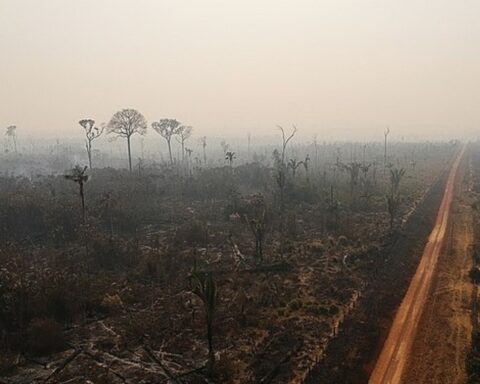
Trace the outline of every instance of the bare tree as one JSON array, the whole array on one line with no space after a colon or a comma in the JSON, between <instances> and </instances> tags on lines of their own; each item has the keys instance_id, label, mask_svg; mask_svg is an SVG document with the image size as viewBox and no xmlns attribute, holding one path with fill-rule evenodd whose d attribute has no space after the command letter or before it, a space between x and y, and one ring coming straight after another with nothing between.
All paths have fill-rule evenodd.
<instances>
[{"instance_id":1,"label":"bare tree","mask_svg":"<svg viewBox=\"0 0 480 384\"><path fill-rule=\"evenodd\" d=\"M147 130L147 121L141 113L134 109L123 109L115 113L108 124L108 132L127 139L128 152L129 168L130 172L132 171L131 150L131 138L133 134L137 133L141 135L145 134Z\"/></svg>"},{"instance_id":2,"label":"bare tree","mask_svg":"<svg viewBox=\"0 0 480 384\"><path fill-rule=\"evenodd\" d=\"M298 129L294 125L292 131L290 135L286 135L283 127L277 126L282 134L282 150L279 154L277 150L274 151L274 155L276 171L276 180L279 187L280 193L280 210L283 214L284 206L284 196L286 181L286 174L287 166L285 162L285 155L287 146L289 142L294 136Z\"/></svg>"},{"instance_id":3,"label":"bare tree","mask_svg":"<svg viewBox=\"0 0 480 384\"><path fill-rule=\"evenodd\" d=\"M89 274L88 266L88 262L89 248L87 237L86 217L86 213L85 194L84 187L85 183L90 179L86 172L88 167L86 166L82 167L77 164L69 173L64 175L65 179L70 180L78 184L79 188L79 194L81 199L82 217L82 221L83 229L82 227L84 245L85 247L85 263L86 273Z\"/></svg>"},{"instance_id":4,"label":"bare tree","mask_svg":"<svg viewBox=\"0 0 480 384\"><path fill-rule=\"evenodd\" d=\"M86 212L85 201L84 184L89 180L89 176L86 173L88 166L82 167L78 165L71 170L69 174L64 175L65 179L73 181L79 185L79 194L81 199L82 213L82 223L85 224L86 220Z\"/></svg>"},{"instance_id":5,"label":"bare tree","mask_svg":"<svg viewBox=\"0 0 480 384\"><path fill-rule=\"evenodd\" d=\"M387 127L384 132L384 168L386 167L387 161L387 139L390 132L390 128L388 127Z\"/></svg>"},{"instance_id":6,"label":"bare tree","mask_svg":"<svg viewBox=\"0 0 480 384\"><path fill-rule=\"evenodd\" d=\"M92 169L92 142L96 139L101 136L104 130L104 125L99 128L95 125L95 121L91 119L83 119L78 122L84 128L86 137L86 149L88 157L89 163L89 168Z\"/></svg>"},{"instance_id":7,"label":"bare tree","mask_svg":"<svg viewBox=\"0 0 480 384\"><path fill-rule=\"evenodd\" d=\"M185 144L186 140L188 140L192 134L193 127L189 126L180 126L178 134L179 138L179 139L176 140L181 144L182 152L182 161L185 161Z\"/></svg>"},{"instance_id":8,"label":"bare tree","mask_svg":"<svg viewBox=\"0 0 480 384\"><path fill-rule=\"evenodd\" d=\"M14 152L17 153L17 136L16 131L17 127L15 125L11 125L6 128L6 136L7 136L12 140L14 148Z\"/></svg>"},{"instance_id":9,"label":"bare tree","mask_svg":"<svg viewBox=\"0 0 480 384\"><path fill-rule=\"evenodd\" d=\"M167 141L169 153L170 163L173 164L173 160L171 146L171 140L173 136L178 135L182 129L181 123L175 119L162 119L157 122L154 122L151 124L153 129L158 133Z\"/></svg>"},{"instance_id":10,"label":"bare tree","mask_svg":"<svg viewBox=\"0 0 480 384\"><path fill-rule=\"evenodd\" d=\"M204 163L206 166L207 161L206 150L207 142L207 138L208 137L204 136L200 138L200 142L202 146L203 150L203 155Z\"/></svg>"},{"instance_id":11,"label":"bare tree","mask_svg":"<svg viewBox=\"0 0 480 384\"><path fill-rule=\"evenodd\" d=\"M290 135L286 135L285 132L284 128L280 126L277 126L280 131L281 131L282 135L282 145L281 160L283 165L285 165L285 158L286 148L288 144L288 143L294 136L297 131L297 129L295 125L293 125L293 129Z\"/></svg>"}]
</instances>

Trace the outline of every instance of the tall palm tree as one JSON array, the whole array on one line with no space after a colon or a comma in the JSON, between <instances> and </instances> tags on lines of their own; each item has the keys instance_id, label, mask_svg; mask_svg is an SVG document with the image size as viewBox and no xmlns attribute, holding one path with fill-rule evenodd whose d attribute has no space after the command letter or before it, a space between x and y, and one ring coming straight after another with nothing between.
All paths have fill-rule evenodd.
<instances>
[{"instance_id":1,"label":"tall palm tree","mask_svg":"<svg viewBox=\"0 0 480 384\"><path fill-rule=\"evenodd\" d=\"M73 181L79 185L79 194L81 198L82 212L82 223L85 224L86 220L86 212L85 201L84 184L89 180L89 176L86 173L88 167L86 166L82 167L77 164L70 172L69 174L64 175L65 179Z\"/></svg>"}]
</instances>

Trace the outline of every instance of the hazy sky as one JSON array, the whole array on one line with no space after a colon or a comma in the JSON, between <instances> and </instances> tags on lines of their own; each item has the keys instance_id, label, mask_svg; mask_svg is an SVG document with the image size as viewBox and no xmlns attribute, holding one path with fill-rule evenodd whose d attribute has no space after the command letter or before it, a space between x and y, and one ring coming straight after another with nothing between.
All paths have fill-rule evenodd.
<instances>
[{"instance_id":1,"label":"hazy sky","mask_svg":"<svg viewBox=\"0 0 480 384\"><path fill-rule=\"evenodd\" d=\"M464 0L310 0L190 0L0 0L0 127L16 123L20 134L52 133L81 135L78 119L89 117L106 122L116 110L127 107L138 108L149 121L171 116L195 127L197 134L222 135L270 134L277 124L296 124L305 135L318 134L320 138L381 138L384 127L389 124L395 137L458 136L464 133L475 134L480 126L480 0Z\"/></svg>"}]
</instances>

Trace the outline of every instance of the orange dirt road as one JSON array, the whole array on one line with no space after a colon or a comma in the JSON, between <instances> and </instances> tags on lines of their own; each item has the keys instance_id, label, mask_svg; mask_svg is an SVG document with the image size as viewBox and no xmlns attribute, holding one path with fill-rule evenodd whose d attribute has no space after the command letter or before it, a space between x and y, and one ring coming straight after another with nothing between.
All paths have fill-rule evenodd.
<instances>
[{"instance_id":1,"label":"orange dirt road","mask_svg":"<svg viewBox=\"0 0 480 384\"><path fill-rule=\"evenodd\" d=\"M451 168L444 193L435 224L424 250L421 260L404 298L397 312L388 336L369 380L369 384L400 384L403 371L408 360L408 356L415 337L417 326L423 310L430 288L436 264L444 242L453 195L455 180L459 166L465 151L464 147L455 160Z\"/></svg>"}]
</instances>

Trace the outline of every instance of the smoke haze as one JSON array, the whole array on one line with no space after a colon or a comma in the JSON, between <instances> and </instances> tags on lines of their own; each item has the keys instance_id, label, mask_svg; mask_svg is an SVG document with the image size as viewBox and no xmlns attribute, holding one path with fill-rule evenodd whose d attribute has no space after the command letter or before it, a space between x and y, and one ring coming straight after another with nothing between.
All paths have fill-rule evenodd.
<instances>
[{"instance_id":1,"label":"smoke haze","mask_svg":"<svg viewBox=\"0 0 480 384\"><path fill-rule=\"evenodd\" d=\"M276 124L288 125L295 123L307 137L316 134L323 139L381 140L385 126L392 126L392 137L398 139L476 137L476 128L479 124L480 56L480 3L476 1L384 1L329 0L317 1L219 1L201 1L13 0L0 0L0 125L17 124L20 135L82 136L77 121L85 117L107 122L114 112L125 107L137 108L150 121L170 116L195 127L197 135L245 136L247 131L260 135L273 134Z\"/></svg>"}]
</instances>

